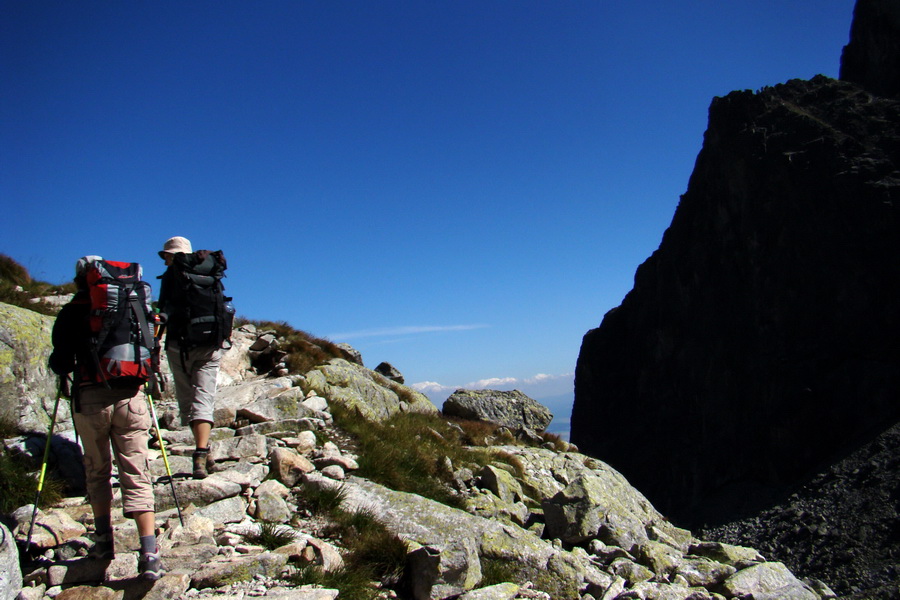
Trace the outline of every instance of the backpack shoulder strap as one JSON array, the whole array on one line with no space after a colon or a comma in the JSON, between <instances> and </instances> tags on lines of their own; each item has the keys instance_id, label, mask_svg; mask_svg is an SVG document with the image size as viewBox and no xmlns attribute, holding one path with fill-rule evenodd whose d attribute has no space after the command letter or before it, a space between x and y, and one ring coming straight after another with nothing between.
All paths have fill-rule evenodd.
<instances>
[{"instance_id":1,"label":"backpack shoulder strap","mask_svg":"<svg viewBox=\"0 0 900 600\"><path fill-rule=\"evenodd\" d=\"M141 337L148 346L152 355L153 351L155 350L156 340L146 316L141 300L133 289L129 293L129 306L137 321L141 332ZM155 371L151 368L148 373L150 390L158 390Z\"/></svg>"}]
</instances>

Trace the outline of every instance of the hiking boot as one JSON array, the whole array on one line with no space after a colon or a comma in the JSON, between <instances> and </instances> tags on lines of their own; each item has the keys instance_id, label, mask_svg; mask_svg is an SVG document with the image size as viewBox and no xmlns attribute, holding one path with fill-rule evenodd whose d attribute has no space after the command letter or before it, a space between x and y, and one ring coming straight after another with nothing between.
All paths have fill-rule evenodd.
<instances>
[{"instance_id":1,"label":"hiking boot","mask_svg":"<svg viewBox=\"0 0 900 600\"><path fill-rule=\"evenodd\" d=\"M164 573L161 560L161 554L158 547L156 553L141 553L138 562L138 574L144 579L154 581L159 579Z\"/></svg>"},{"instance_id":2,"label":"hiking boot","mask_svg":"<svg viewBox=\"0 0 900 600\"><path fill-rule=\"evenodd\" d=\"M112 532L104 534L92 534L91 537L95 542L93 546L88 552L87 556L89 559L106 560L111 560L115 557L114 546L114 540Z\"/></svg>"},{"instance_id":3,"label":"hiking boot","mask_svg":"<svg viewBox=\"0 0 900 600\"><path fill-rule=\"evenodd\" d=\"M194 479L205 479L208 475L208 465L209 449L204 450L196 450L193 454L193 475Z\"/></svg>"}]
</instances>

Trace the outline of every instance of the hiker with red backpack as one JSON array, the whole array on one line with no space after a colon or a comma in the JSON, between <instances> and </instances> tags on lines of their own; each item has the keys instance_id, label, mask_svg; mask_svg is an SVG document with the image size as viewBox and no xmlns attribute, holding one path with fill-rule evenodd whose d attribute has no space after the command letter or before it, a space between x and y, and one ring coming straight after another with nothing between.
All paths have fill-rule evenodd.
<instances>
[{"instance_id":1,"label":"hiker with red backpack","mask_svg":"<svg viewBox=\"0 0 900 600\"><path fill-rule=\"evenodd\" d=\"M193 453L193 475L196 480L208 476L210 435L214 420L214 403L219 368L224 349L231 339L234 311L230 298L225 296L222 281L227 264L222 251L194 250L188 238L177 236L167 240L159 254L167 266L165 273L159 277L161 281L158 305L166 324L166 356L173 376L182 425L190 425L195 441L195 449Z\"/></svg>"},{"instance_id":2,"label":"hiker with red backpack","mask_svg":"<svg viewBox=\"0 0 900 600\"><path fill-rule=\"evenodd\" d=\"M150 360L155 343L148 321L151 316L149 284L141 280L141 268L139 264L107 261L97 256L85 256L77 261L75 271L76 294L59 312L52 330L53 350L49 358L49 367L63 379L73 372L72 396L74 424L81 438L88 496L95 522L95 544L90 553L91 558L111 560L115 555L111 517L112 500L112 449L118 470L124 515L135 520L140 538L139 573L144 579L157 580L163 572L155 531L155 506L148 454L149 431L152 421L143 387L152 376Z\"/></svg>"}]
</instances>

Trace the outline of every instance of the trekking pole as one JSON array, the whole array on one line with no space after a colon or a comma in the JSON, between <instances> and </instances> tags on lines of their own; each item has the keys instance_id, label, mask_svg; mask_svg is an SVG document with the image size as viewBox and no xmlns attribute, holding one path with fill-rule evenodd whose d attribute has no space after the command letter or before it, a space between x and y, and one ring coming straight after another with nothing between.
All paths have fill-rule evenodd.
<instances>
[{"instance_id":1,"label":"trekking pole","mask_svg":"<svg viewBox=\"0 0 900 600\"><path fill-rule=\"evenodd\" d=\"M55 424L60 398L65 392L68 396L68 381L64 376L59 378L58 388L54 405L52 417L46 439L43 456L34 504L27 537L25 552L26 554L30 551L31 540L40 498L46 473L52 436Z\"/></svg>"},{"instance_id":2,"label":"trekking pole","mask_svg":"<svg viewBox=\"0 0 900 600\"><path fill-rule=\"evenodd\" d=\"M184 526L183 518L170 466L161 433L154 403L152 398L152 394L148 391L147 396L155 428L156 428L157 437L169 482L172 492L175 504L182 527Z\"/></svg>"},{"instance_id":3,"label":"trekking pole","mask_svg":"<svg viewBox=\"0 0 900 600\"><path fill-rule=\"evenodd\" d=\"M153 396L159 392L161 379L156 370L158 366L158 354L164 322L157 311L153 316L153 329L152 331L143 313L136 304L136 300L132 300L134 312L137 316L144 339L152 339L154 342L151 353L151 359L150 376L145 389L163 460L181 525L185 526L167 454L153 400Z\"/></svg>"}]
</instances>

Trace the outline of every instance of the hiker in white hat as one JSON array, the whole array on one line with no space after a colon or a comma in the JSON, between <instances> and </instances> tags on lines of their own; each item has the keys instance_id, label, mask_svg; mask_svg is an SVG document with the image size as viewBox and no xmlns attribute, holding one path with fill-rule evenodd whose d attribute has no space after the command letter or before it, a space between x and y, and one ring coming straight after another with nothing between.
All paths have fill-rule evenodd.
<instances>
[{"instance_id":1,"label":"hiker in white hat","mask_svg":"<svg viewBox=\"0 0 900 600\"><path fill-rule=\"evenodd\" d=\"M176 236L167 240L159 254L168 268L161 277L159 305L166 323L166 354L175 385L175 393L179 406L182 425L189 425L196 441L193 456L193 475L196 480L208 476L210 435L213 424L214 401L221 358L224 353L223 340L231 338L231 322L207 316L223 309L221 292L223 288L216 278L221 277L226 265L221 251L211 252L205 250L193 251L191 243L186 237ZM216 286L202 289L196 285L196 268L201 265L211 265L216 270L201 279L216 281ZM212 335L204 337L211 331Z\"/></svg>"},{"instance_id":2,"label":"hiker in white hat","mask_svg":"<svg viewBox=\"0 0 900 600\"><path fill-rule=\"evenodd\" d=\"M176 236L167 240L164 245L163 250L159 251L159 256L165 260L167 265L170 265L176 253L182 253L189 254L193 252L191 243L186 237Z\"/></svg>"}]
</instances>

